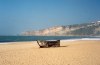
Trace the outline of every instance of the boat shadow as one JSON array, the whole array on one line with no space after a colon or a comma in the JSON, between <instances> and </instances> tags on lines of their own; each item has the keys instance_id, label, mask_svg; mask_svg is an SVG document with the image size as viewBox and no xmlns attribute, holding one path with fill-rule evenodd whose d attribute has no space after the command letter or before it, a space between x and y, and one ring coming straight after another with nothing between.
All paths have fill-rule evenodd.
<instances>
[{"instance_id":1,"label":"boat shadow","mask_svg":"<svg viewBox=\"0 0 100 65\"><path fill-rule=\"evenodd\" d=\"M69 45L62 45L64 46L59 46L62 47L69 47Z\"/></svg>"}]
</instances>

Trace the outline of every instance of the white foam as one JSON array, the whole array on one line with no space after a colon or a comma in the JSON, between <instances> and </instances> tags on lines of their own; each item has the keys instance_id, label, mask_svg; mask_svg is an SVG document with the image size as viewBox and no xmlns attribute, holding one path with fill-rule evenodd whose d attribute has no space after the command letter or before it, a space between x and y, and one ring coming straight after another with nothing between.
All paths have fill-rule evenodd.
<instances>
[{"instance_id":1,"label":"white foam","mask_svg":"<svg viewBox=\"0 0 100 65\"><path fill-rule=\"evenodd\" d=\"M81 39L66 39L64 40L60 40L63 42L70 41L68 42L73 41L77 41Z\"/></svg>"},{"instance_id":2,"label":"white foam","mask_svg":"<svg viewBox=\"0 0 100 65\"><path fill-rule=\"evenodd\" d=\"M8 43L0 43L1 44L11 44L7 42Z\"/></svg>"},{"instance_id":3,"label":"white foam","mask_svg":"<svg viewBox=\"0 0 100 65\"><path fill-rule=\"evenodd\" d=\"M80 40L100 40L100 38L83 38Z\"/></svg>"},{"instance_id":4,"label":"white foam","mask_svg":"<svg viewBox=\"0 0 100 65\"><path fill-rule=\"evenodd\" d=\"M100 40L100 38L82 38L78 39L72 39L60 40L64 42L69 41L74 41L85 40Z\"/></svg>"}]
</instances>

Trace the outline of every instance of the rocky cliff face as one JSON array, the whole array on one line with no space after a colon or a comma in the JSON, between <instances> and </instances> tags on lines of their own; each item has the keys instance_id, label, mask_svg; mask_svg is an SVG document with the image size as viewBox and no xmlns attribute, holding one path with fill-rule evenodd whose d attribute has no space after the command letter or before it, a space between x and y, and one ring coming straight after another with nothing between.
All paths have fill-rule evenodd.
<instances>
[{"instance_id":1,"label":"rocky cliff face","mask_svg":"<svg viewBox=\"0 0 100 65\"><path fill-rule=\"evenodd\" d=\"M82 24L69 25L65 26L56 26L49 28L35 31L30 31L24 32L20 35L30 36L35 35L48 36L63 36L67 35L65 36L72 35L94 35L95 36L100 35L100 21L95 22Z\"/></svg>"}]
</instances>

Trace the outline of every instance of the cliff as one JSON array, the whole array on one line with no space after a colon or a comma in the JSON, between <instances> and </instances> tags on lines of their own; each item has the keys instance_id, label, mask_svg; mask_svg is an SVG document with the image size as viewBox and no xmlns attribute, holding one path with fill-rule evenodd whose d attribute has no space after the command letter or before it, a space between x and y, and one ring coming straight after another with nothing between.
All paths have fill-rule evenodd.
<instances>
[{"instance_id":1,"label":"cliff","mask_svg":"<svg viewBox=\"0 0 100 65\"><path fill-rule=\"evenodd\" d=\"M84 36L85 35L98 36L99 35L100 37L100 21L98 21L96 22L89 23L79 24L70 25L62 26L56 26L49 28L35 31L27 31L22 33L21 35L30 36L34 35L47 36L66 36L75 35L79 35Z\"/></svg>"}]
</instances>

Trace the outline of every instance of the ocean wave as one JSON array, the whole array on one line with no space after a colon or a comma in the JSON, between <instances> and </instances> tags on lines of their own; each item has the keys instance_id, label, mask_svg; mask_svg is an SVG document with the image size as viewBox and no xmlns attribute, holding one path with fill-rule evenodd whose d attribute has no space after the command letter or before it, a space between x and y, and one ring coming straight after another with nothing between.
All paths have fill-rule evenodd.
<instances>
[{"instance_id":1,"label":"ocean wave","mask_svg":"<svg viewBox=\"0 0 100 65\"><path fill-rule=\"evenodd\" d=\"M82 38L78 39L70 39L60 40L64 42L69 41L74 41L85 40L100 40L100 38Z\"/></svg>"}]
</instances>

